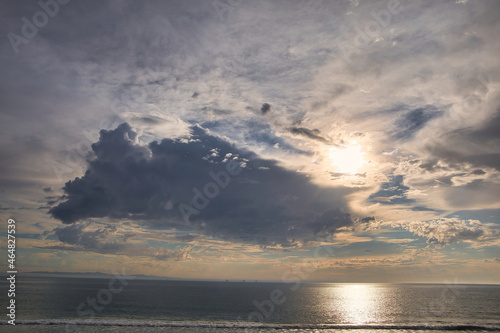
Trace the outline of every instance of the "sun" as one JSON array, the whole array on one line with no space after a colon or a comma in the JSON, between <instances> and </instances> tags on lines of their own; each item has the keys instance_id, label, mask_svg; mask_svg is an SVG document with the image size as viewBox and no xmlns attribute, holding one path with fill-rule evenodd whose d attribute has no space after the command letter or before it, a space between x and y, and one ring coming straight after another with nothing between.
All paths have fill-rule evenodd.
<instances>
[{"instance_id":1,"label":"sun","mask_svg":"<svg viewBox=\"0 0 500 333\"><path fill-rule=\"evenodd\" d=\"M341 173L354 174L365 164L364 154L361 150L360 146L355 144L340 148L330 148L330 158L332 159L332 163Z\"/></svg>"}]
</instances>

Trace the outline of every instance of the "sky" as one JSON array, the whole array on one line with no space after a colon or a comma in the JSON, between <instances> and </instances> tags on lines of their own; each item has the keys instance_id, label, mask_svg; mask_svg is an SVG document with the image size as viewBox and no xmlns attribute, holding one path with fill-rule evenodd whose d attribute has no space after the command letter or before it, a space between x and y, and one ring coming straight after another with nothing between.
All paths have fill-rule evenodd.
<instances>
[{"instance_id":1,"label":"sky","mask_svg":"<svg viewBox=\"0 0 500 333\"><path fill-rule=\"evenodd\" d=\"M500 283L500 3L492 1L361 0L315 1L252 1L230 0L200 1L6 1L0 2L0 70L0 212L4 236L9 218L16 221L17 266L21 272L105 272L126 269L127 273L176 278L204 279L353 282L423 282ZM6 253L6 237L1 238L2 251Z\"/></svg>"}]
</instances>

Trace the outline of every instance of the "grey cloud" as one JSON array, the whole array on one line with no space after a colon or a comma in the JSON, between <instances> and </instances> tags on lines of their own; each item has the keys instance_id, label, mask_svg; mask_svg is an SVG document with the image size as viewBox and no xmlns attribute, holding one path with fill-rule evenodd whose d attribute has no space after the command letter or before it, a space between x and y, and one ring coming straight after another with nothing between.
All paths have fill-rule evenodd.
<instances>
[{"instance_id":1,"label":"grey cloud","mask_svg":"<svg viewBox=\"0 0 500 333\"><path fill-rule=\"evenodd\" d=\"M437 177L435 180L435 181L444 185L450 186L455 184L453 180L454 177L459 177L467 175L464 173L454 173L445 176Z\"/></svg>"},{"instance_id":2,"label":"grey cloud","mask_svg":"<svg viewBox=\"0 0 500 333\"><path fill-rule=\"evenodd\" d=\"M264 103L261 108L262 115L263 114L265 114L271 110L271 105L267 103Z\"/></svg>"},{"instance_id":3,"label":"grey cloud","mask_svg":"<svg viewBox=\"0 0 500 333\"><path fill-rule=\"evenodd\" d=\"M175 239L181 242L191 242L199 238L200 238L200 236L195 234L184 234L186 235L181 235L175 236Z\"/></svg>"},{"instance_id":4,"label":"grey cloud","mask_svg":"<svg viewBox=\"0 0 500 333\"><path fill-rule=\"evenodd\" d=\"M47 196L46 195L45 200L48 200L47 203L48 206L51 206L60 201L62 198L58 196Z\"/></svg>"},{"instance_id":5,"label":"grey cloud","mask_svg":"<svg viewBox=\"0 0 500 333\"><path fill-rule=\"evenodd\" d=\"M226 109L220 109L208 107L203 107L202 110L207 113L212 113L218 115L229 115L233 113L233 111Z\"/></svg>"},{"instance_id":6,"label":"grey cloud","mask_svg":"<svg viewBox=\"0 0 500 333\"><path fill-rule=\"evenodd\" d=\"M468 205L474 204L478 205L485 204L495 204L500 196L500 188L498 184L486 181L482 179L476 179L462 186L456 187L454 193L445 193L444 198L455 207L460 208L468 207Z\"/></svg>"},{"instance_id":7,"label":"grey cloud","mask_svg":"<svg viewBox=\"0 0 500 333\"><path fill-rule=\"evenodd\" d=\"M435 156L449 163L457 163L455 164L466 163L470 164L476 167L489 167L494 168L500 171L500 153L496 152L487 152L481 148L479 148L475 151L464 149L457 144L465 141L457 139L452 145L453 140L448 140L449 145L444 145L433 147L431 153Z\"/></svg>"},{"instance_id":8,"label":"grey cloud","mask_svg":"<svg viewBox=\"0 0 500 333\"><path fill-rule=\"evenodd\" d=\"M427 171L432 172L444 170L449 170L448 168L441 165L440 164L438 159L429 159L431 160L427 160L420 164L419 167Z\"/></svg>"},{"instance_id":9,"label":"grey cloud","mask_svg":"<svg viewBox=\"0 0 500 333\"><path fill-rule=\"evenodd\" d=\"M413 211L428 211L439 212L443 212L438 210L433 209L423 206L415 206L410 209Z\"/></svg>"},{"instance_id":10,"label":"grey cloud","mask_svg":"<svg viewBox=\"0 0 500 333\"><path fill-rule=\"evenodd\" d=\"M498 149L500 141L500 110L498 106L500 102L500 98L498 94L493 96L490 104L494 105L491 116L479 125L465 127L456 130L441 134L440 140L428 147L428 153L436 160L441 160L448 164L469 164L475 167L480 168L490 167L500 171L500 153ZM483 107L488 107L484 104Z\"/></svg>"},{"instance_id":11,"label":"grey cloud","mask_svg":"<svg viewBox=\"0 0 500 333\"><path fill-rule=\"evenodd\" d=\"M500 108L498 108L491 119L490 119L481 127L470 132L470 136L472 140L477 141L482 143L485 141L492 144L496 144L500 143Z\"/></svg>"},{"instance_id":12,"label":"grey cloud","mask_svg":"<svg viewBox=\"0 0 500 333\"><path fill-rule=\"evenodd\" d=\"M329 141L319 135L320 131L316 129L312 130L302 127L292 127L288 129L290 133L298 135L300 135L308 137L308 138L327 143Z\"/></svg>"},{"instance_id":13,"label":"grey cloud","mask_svg":"<svg viewBox=\"0 0 500 333\"><path fill-rule=\"evenodd\" d=\"M132 236L121 233L116 225L106 225L102 227L96 227L94 223L90 222L82 222L67 226L55 228L53 231L44 233L41 238L46 238L52 235L56 236L64 245L50 245L39 248L48 249L70 251L90 251L103 254L108 254L123 255L141 257L150 257L159 260L167 260L172 261L189 260L194 247L186 246L174 249L170 249L145 245L127 243L127 240Z\"/></svg>"},{"instance_id":14,"label":"grey cloud","mask_svg":"<svg viewBox=\"0 0 500 333\"><path fill-rule=\"evenodd\" d=\"M332 89L330 92L330 98L333 99L334 99L344 94L353 90L353 87L348 85L342 84L336 84Z\"/></svg>"},{"instance_id":15,"label":"grey cloud","mask_svg":"<svg viewBox=\"0 0 500 333\"><path fill-rule=\"evenodd\" d=\"M103 217L139 220L168 228L182 226L184 222L178 208L182 204L191 204L196 188L202 191L206 184L214 181L209 174L224 171L229 159L245 165L240 175L232 178L227 186L198 214L190 217L191 227L200 232L224 238L266 244L280 244L293 247L297 241L306 240L319 234L334 233L338 228L351 224L351 219L343 197L351 190L343 188L322 188L312 184L306 176L280 167L275 161L262 159L253 153L239 149L223 140L210 135L199 126L192 127L192 136L188 139L167 139L144 146L136 144L137 135L126 122L113 131L101 131L100 141L91 146L96 157L88 162L88 169L84 176L67 182L63 189L68 199L50 210L50 214L64 223L73 223L83 219Z\"/></svg>"},{"instance_id":16,"label":"grey cloud","mask_svg":"<svg viewBox=\"0 0 500 333\"><path fill-rule=\"evenodd\" d=\"M162 122L162 119L161 119L157 117L148 116L144 116L137 119L140 121L147 124L157 124Z\"/></svg>"},{"instance_id":17,"label":"grey cloud","mask_svg":"<svg viewBox=\"0 0 500 333\"><path fill-rule=\"evenodd\" d=\"M90 223L82 223L80 224L76 224L66 227L60 227L55 229L54 232L60 241L69 244L82 246L83 248L90 249L113 250L121 248L121 244L107 241L115 234L116 234L117 228L116 226L109 226L91 231L86 231Z\"/></svg>"}]
</instances>

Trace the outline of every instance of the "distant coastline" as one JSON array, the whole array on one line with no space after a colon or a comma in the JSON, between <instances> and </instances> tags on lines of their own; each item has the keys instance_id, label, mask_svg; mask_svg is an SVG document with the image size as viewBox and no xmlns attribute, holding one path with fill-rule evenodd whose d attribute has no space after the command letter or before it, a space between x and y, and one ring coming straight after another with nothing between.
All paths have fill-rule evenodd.
<instances>
[{"instance_id":1,"label":"distant coastline","mask_svg":"<svg viewBox=\"0 0 500 333\"><path fill-rule=\"evenodd\" d=\"M286 282L277 280L249 280L227 279L198 279L178 278L157 276L138 274L133 274L137 280L177 281L207 282L248 283L281 283L286 284ZM109 278L113 277L113 274L100 272L70 272L48 271L35 271L31 272L25 272L21 275L29 277L63 277L86 278ZM302 281L302 283L309 284L356 284L377 285L381 284L394 285L446 285L446 281L440 282L356 282L334 281L314 281ZM479 283L463 282L456 285L475 285L479 286L484 285L499 286L500 282Z\"/></svg>"}]
</instances>

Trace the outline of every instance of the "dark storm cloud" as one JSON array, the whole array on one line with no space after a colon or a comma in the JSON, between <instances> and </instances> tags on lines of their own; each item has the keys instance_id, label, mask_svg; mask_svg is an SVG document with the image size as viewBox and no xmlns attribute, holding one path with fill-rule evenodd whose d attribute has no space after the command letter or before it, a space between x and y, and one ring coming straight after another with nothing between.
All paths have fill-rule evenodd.
<instances>
[{"instance_id":1,"label":"dark storm cloud","mask_svg":"<svg viewBox=\"0 0 500 333\"><path fill-rule=\"evenodd\" d=\"M83 177L67 182L63 188L68 199L50 210L50 214L64 223L73 223L86 218L108 217L118 219L134 219L169 227L178 227L185 223L179 209L182 205L194 205L193 198L198 191L203 192L207 183L214 183L214 175L220 175L231 162L240 164L243 168L240 174L231 178L228 184L219 188L219 193L209 200L209 204L190 216L190 227L210 235L264 244L279 244L292 247L296 241L308 239L318 234L333 233L338 228L352 223L343 198L348 189L321 188L311 183L306 176L280 167L275 161L262 159L253 153L239 149L225 141L209 134L199 126L192 126L192 136L188 139L154 141L146 147L136 144L137 134L126 122L112 131L101 131L100 141L91 146L96 158L88 162L88 169Z\"/></svg>"},{"instance_id":2,"label":"dark storm cloud","mask_svg":"<svg viewBox=\"0 0 500 333\"><path fill-rule=\"evenodd\" d=\"M261 108L262 115L263 114L265 114L270 111L271 107L271 105L267 103L264 103Z\"/></svg>"},{"instance_id":3,"label":"dark storm cloud","mask_svg":"<svg viewBox=\"0 0 500 333\"><path fill-rule=\"evenodd\" d=\"M328 142L326 139L319 135L320 131L316 129L312 130L302 127L292 127L288 129L290 133L294 134L299 135L305 136L311 139L317 140L323 142Z\"/></svg>"},{"instance_id":4,"label":"dark storm cloud","mask_svg":"<svg viewBox=\"0 0 500 333\"><path fill-rule=\"evenodd\" d=\"M409 187L403 184L404 179L404 175L394 175L388 182L382 183L381 188L378 192L374 193L369 196L369 201L384 204L404 204L413 203L415 200L407 198L407 192L409 189Z\"/></svg>"}]
</instances>

